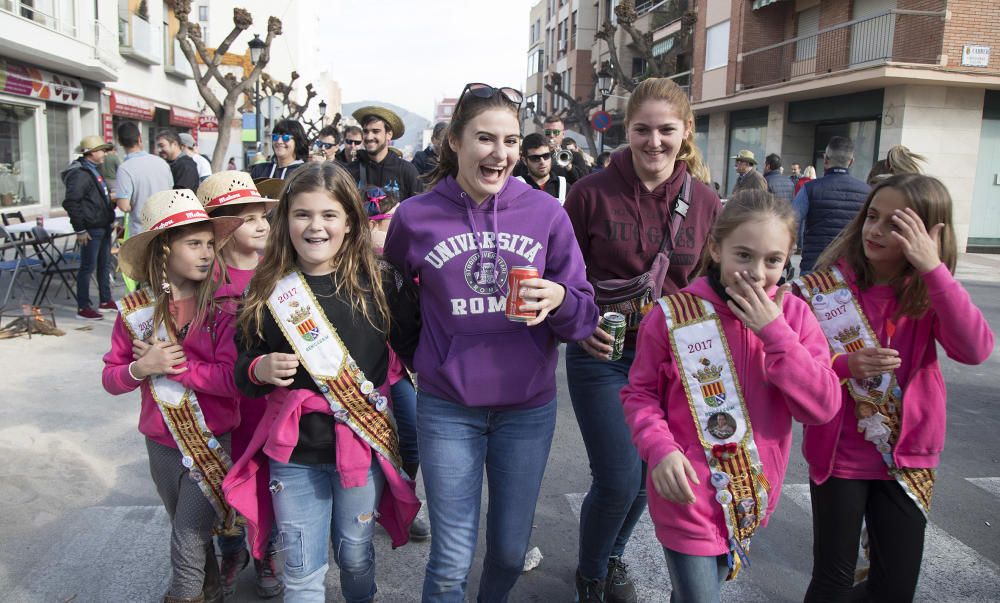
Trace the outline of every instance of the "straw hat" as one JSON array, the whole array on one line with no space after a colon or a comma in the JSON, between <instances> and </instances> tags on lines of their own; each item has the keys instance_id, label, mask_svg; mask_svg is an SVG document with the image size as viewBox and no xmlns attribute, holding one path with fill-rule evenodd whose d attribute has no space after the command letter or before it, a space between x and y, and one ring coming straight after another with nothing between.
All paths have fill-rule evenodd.
<instances>
[{"instance_id":1,"label":"straw hat","mask_svg":"<svg viewBox=\"0 0 1000 603\"><path fill-rule=\"evenodd\" d=\"M224 171L211 175L202 182L197 191L198 196L206 212L210 213L222 206L257 203L275 204L276 200L267 198L260 192L248 173L240 171Z\"/></svg>"},{"instance_id":2,"label":"straw hat","mask_svg":"<svg viewBox=\"0 0 1000 603\"><path fill-rule=\"evenodd\" d=\"M147 276L144 272L151 244L156 237L169 229L207 221L213 226L217 247L243 224L243 220L235 216L211 218L202 206L194 192L187 189L161 191L151 195L144 204L141 213L142 232L125 240L119 249L118 260L122 272L128 277L136 281L145 281Z\"/></svg>"},{"instance_id":3,"label":"straw hat","mask_svg":"<svg viewBox=\"0 0 1000 603\"><path fill-rule=\"evenodd\" d=\"M108 143L100 136L96 135L92 135L83 138L76 150L78 153L85 154L95 151L101 150L110 151L114 150L114 146L110 143Z\"/></svg>"},{"instance_id":4,"label":"straw hat","mask_svg":"<svg viewBox=\"0 0 1000 603\"><path fill-rule=\"evenodd\" d=\"M752 151L743 149L739 151L735 156L731 157L731 159L745 161L753 165L758 164Z\"/></svg>"},{"instance_id":5,"label":"straw hat","mask_svg":"<svg viewBox=\"0 0 1000 603\"><path fill-rule=\"evenodd\" d=\"M278 200L279 199L285 183L284 179L274 178L259 178L253 181L258 190L263 197L274 200Z\"/></svg>"},{"instance_id":6,"label":"straw hat","mask_svg":"<svg viewBox=\"0 0 1000 603\"><path fill-rule=\"evenodd\" d=\"M376 106L367 106L358 109L352 113L352 117L360 124L367 115L374 115L386 123L392 131L394 140L402 137L405 131L404 121L396 113L387 108Z\"/></svg>"}]
</instances>

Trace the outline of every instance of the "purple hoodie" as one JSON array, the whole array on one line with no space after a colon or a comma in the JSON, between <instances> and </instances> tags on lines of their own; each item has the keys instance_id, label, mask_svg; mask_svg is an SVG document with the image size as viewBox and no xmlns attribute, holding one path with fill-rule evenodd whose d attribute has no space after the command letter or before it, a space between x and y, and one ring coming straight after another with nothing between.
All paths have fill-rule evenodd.
<instances>
[{"instance_id":1,"label":"purple hoodie","mask_svg":"<svg viewBox=\"0 0 1000 603\"><path fill-rule=\"evenodd\" d=\"M423 326L414 361L421 388L433 395L467 406L505 409L538 407L556 398L555 375L559 341L579 341L591 335L597 326L598 312L575 235L567 214L553 197L510 177L498 194L477 206L451 176L426 193L410 198L399 206L387 235L384 256L410 278L418 278ZM505 315L506 281L511 267L536 266L543 278L562 284L567 289L563 304L541 324L533 327L507 320Z\"/></svg>"}]
</instances>

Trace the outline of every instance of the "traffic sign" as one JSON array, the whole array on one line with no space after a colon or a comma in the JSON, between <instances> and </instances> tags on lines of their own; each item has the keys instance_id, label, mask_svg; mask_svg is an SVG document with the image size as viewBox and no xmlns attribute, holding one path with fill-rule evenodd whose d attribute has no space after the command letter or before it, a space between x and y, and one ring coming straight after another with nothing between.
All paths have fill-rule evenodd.
<instances>
[{"instance_id":1,"label":"traffic sign","mask_svg":"<svg viewBox=\"0 0 1000 603\"><path fill-rule=\"evenodd\" d=\"M611 128L611 117L609 113L605 111L596 111L591 118L591 124L594 130L601 132L605 132Z\"/></svg>"}]
</instances>

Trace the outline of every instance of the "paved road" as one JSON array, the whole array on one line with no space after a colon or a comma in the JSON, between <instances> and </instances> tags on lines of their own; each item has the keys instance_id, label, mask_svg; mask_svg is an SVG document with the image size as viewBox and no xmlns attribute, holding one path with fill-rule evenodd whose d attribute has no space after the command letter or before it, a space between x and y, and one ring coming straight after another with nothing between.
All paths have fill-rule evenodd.
<instances>
[{"instance_id":1,"label":"paved road","mask_svg":"<svg viewBox=\"0 0 1000 603\"><path fill-rule=\"evenodd\" d=\"M157 601L168 578L166 517L149 480L144 448L136 430L137 398L106 396L99 383L100 355L106 350L112 324L84 324L60 317L67 336L0 341L0 366L4 366L0 423L0 511L0 600L14 602ZM944 359L942 364L950 395L949 440L942 459L918 596L919 601L996 601L1000 595L1000 439L1000 354L994 354L984 366L965 367ZM566 391L564 373L559 370L559 422L537 513L533 541L545 555L538 568L522 576L511 601L571 602L579 504L590 482L586 459ZM811 567L811 538L806 471L796 442L781 504L770 526L754 541L753 566L724 590L726 601L798 601L804 592ZM412 544L392 552L384 533L378 537L379 602L417 601L428 544ZM670 582L647 516L637 530L626 556L644 601L667 601ZM1000 331L1000 262L972 256L963 261L961 274L977 303L982 307L995 331ZM236 600L254 602L251 571L242 574ZM328 579L329 601L339 600L334 571ZM470 585L478 583L478 566L470 577Z\"/></svg>"}]
</instances>

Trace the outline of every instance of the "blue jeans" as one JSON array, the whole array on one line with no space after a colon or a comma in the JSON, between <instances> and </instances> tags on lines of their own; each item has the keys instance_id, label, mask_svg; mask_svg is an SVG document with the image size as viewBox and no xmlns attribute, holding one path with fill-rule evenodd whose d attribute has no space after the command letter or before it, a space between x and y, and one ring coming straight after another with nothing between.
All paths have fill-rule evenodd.
<instances>
[{"instance_id":1,"label":"blue jeans","mask_svg":"<svg viewBox=\"0 0 1000 603\"><path fill-rule=\"evenodd\" d=\"M670 603L720 603L721 587L729 571L726 555L710 556L700 556L683 554L663 547L672 586Z\"/></svg>"},{"instance_id":2,"label":"blue jeans","mask_svg":"<svg viewBox=\"0 0 1000 603\"><path fill-rule=\"evenodd\" d=\"M578 570L587 579L602 579L606 577L609 557L621 557L633 530L646 507L645 466L632 442L630 430L626 423L619 392L628 381L628 372L634 358L634 350L626 348L621 359L616 361L603 361L595 359L574 342L566 346L566 367L570 397L587 452L593 481L581 507Z\"/></svg>"},{"instance_id":3,"label":"blue jeans","mask_svg":"<svg viewBox=\"0 0 1000 603\"><path fill-rule=\"evenodd\" d=\"M404 468L419 464L419 458L417 438L416 415L416 392L413 385L408 378L404 378L391 386L391 393L393 404L393 413L396 420L398 430L400 451ZM412 479L416 479L416 475L411 475Z\"/></svg>"},{"instance_id":4,"label":"blue jeans","mask_svg":"<svg viewBox=\"0 0 1000 603\"><path fill-rule=\"evenodd\" d=\"M326 601L324 582L328 567L328 550L332 541L335 560L339 567L342 596L348 603L372 601L377 590L375 580L375 553L372 539L376 522L376 511L384 485L384 477L378 464L373 458L366 485L358 488L341 487L340 478L335 464L308 465L270 461L271 480L281 483L279 491L271 494L279 536L279 548L285 551L285 603Z\"/></svg>"},{"instance_id":5,"label":"blue jeans","mask_svg":"<svg viewBox=\"0 0 1000 603\"><path fill-rule=\"evenodd\" d=\"M446 602L464 602L468 576L475 554L479 524L484 466L488 481L489 501L486 536L486 552L477 601L504 602L521 573L530 538L536 503L554 432L557 406L554 400L538 408L505 411L466 407L419 391L417 410L418 437L432 533L430 554L423 589L423 601Z\"/></svg>"},{"instance_id":6,"label":"blue jeans","mask_svg":"<svg viewBox=\"0 0 1000 603\"><path fill-rule=\"evenodd\" d=\"M81 258L76 280L77 292L76 291L78 309L84 309L92 306L89 294L89 282L96 264L100 303L113 302L110 284L110 254L112 230L108 228L93 228L86 230L91 238L81 249Z\"/></svg>"}]
</instances>

